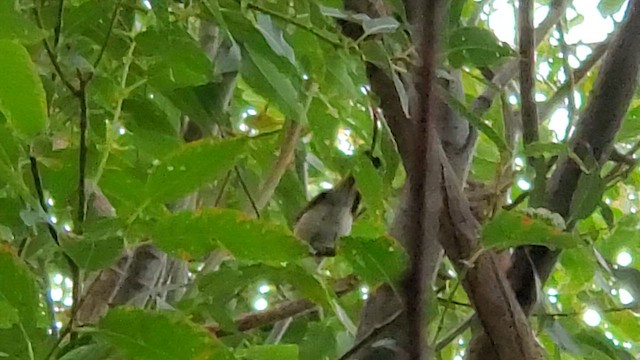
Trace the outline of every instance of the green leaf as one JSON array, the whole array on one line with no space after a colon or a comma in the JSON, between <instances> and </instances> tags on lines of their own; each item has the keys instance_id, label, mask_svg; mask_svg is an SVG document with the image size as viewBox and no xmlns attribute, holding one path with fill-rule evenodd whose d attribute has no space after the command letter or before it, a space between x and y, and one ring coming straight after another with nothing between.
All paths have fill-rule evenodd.
<instances>
[{"instance_id":1,"label":"green leaf","mask_svg":"<svg viewBox=\"0 0 640 360\"><path fill-rule=\"evenodd\" d=\"M298 260L309 255L306 245L292 235L286 227L250 217L236 210L215 208L204 210L197 214L185 212L174 214L160 220L152 231L155 244L163 250L186 257L197 257L205 254L217 247L216 241L229 251L238 259L276 263Z\"/></svg>"},{"instance_id":2,"label":"green leaf","mask_svg":"<svg viewBox=\"0 0 640 360\"><path fill-rule=\"evenodd\" d=\"M574 221L586 218L593 212L601 201L606 185L607 185L605 181L600 175L598 171L593 171L589 174L581 174L575 191L573 195L570 207L570 218Z\"/></svg>"},{"instance_id":3,"label":"green leaf","mask_svg":"<svg viewBox=\"0 0 640 360\"><path fill-rule=\"evenodd\" d=\"M477 27L462 27L455 30L449 37L448 52L448 59L452 67L459 68L464 65L470 65L478 67L496 65L502 58L513 55L513 51L507 46L500 43L493 33L489 30Z\"/></svg>"},{"instance_id":4,"label":"green leaf","mask_svg":"<svg viewBox=\"0 0 640 360\"><path fill-rule=\"evenodd\" d=\"M338 357L337 350L337 344L335 330L325 323L314 322L310 324L306 333L300 344L300 359L309 360L317 360L334 359Z\"/></svg>"},{"instance_id":5,"label":"green leaf","mask_svg":"<svg viewBox=\"0 0 640 360\"><path fill-rule=\"evenodd\" d=\"M260 31L271 48L275 53L288 59L291 64L295 66L297 65L293 49L286 41L281 30L274 25L270 16L261 13L257 15L257 21L256 28Z\"/></svg>"},{"instance_id":6,"label":"green leaf","mask_svg":"<svg viewBox=\"0 0 640 360\"><path fill-rule=\"evenodd\" d=\"M616 13L621 10L622 5L626 2L623 0L602 0L598 3L597 7L599 11L602 15L603 17L607 17L612 15Z\"/></svg>"},{"instance_id":7,"label":"green leaf","mask_svg":"<svg viewBox=\"0 0 640 360\"><path fill-rule=\"evenodd\" d=\"M406 117L410 119L409 98L403 83L399 76L397 72L393 71L392 75L392 79L397 93L399 97L403 111Z\"/></svg>"},{"instance_id":8,"label":"green leaf","mask_svg":"<svg viewBox=\"0 0 640 360\"><path fill-rule=\"evenodd\" d=\"M576 247L578 244L577 240L569 233L564 232L555 226L550 225L542 219L533 218L532 216L514 211L503 211L498 214L482 228L482 237L484 246L488 248L506 248L524 245L541 245L553 248L559 248L564 249Z\"/></svg>"},{"instance_id":9,"label":"green leaf","mask_svg":"<svg viewBox=\"0 0 640 360\"><path fill-rule=\"evenodd\" d=\"M18 324L20 320L19 314L17 309L7 302L3 300L0 300L0 329L7 329L12 328L14 324Z\"/></svg>"},{"instance_id":10,"label":"green leaf","mask_svg":"<svg viewBox=\"0 0 640 360\"><path fill-rule=\"evenodd\" d=\"M272 61L260 52L250 47L243 53L243 59L241 73L244 81L254 89L261 95L267 99L274 102L283 113L291 118L301 122L306 122L306 116L302 103L301 97L292 83L288 74L281 72Z\"/></svg>"},{"instance_id":11,"label":"green leaf","mask_svg":"<svg viewBox=\"0 0 640 360\"><path fill-rule=\"evenodd\" d=\"M155 244L163 250L170 253L186 259L196 259L214 250L219 245L214 241L215 229L211 229L211 225L208 220L201 215L197 215L190 212L179 212L162 219L153 228L151 235Z\"/></svg>"},{"instance_id":12,"label":"green leaf","mask_svg":"<svg viewBox=\"0 0 640 360\"><path fill-rule=\"evenodd\" d=\"M581 248L568 249L562 253L560 262L570 281L562 290L578 293L578 292L585 289L590 286L595 274L597 264L592 251L590 248L583 247Z\"/></svg>"},{"instance_id":13,"label":"green leaf","mask_svg":"<svg viewBox=\"0 0 640 360\"><path fill-rule=\"evenodd\" d=\"M388 54L380 40L366 40L360 45L360 49L366 61L371 63L379 67L388 71L391 71L389 54Z\"/></svg>"},{"instance_id":14,"label":"green leaf","mask_svg":"<svg viewBox=\"0 0 640 360\"><path fill-rule=\"evenodd\" d=\"M383 197L382 178L373 165L370 159L363 155L357 157L357 165L354 172L354 176L356 180L357 186L362 196L364 202L367 206L367 209L376 215L381 215L383 208Z\"/></svg>"},{"instance_id":15,"label":"green leaf","mask_svg":"<svg viewBox=\"0 0 640 360\"><path fill-rule=\"evenodd\" d=\"M59 360L84 360L88 359L97 360L102 360L113 359L114 355L114 351L113 347L106 344L89 344L91 345L82 346L74 349L65 354Z\"/></svg>"},{"instance_id":16,"label":"green leaf","mask_svg":"<svg viewBox=\"0 0 640 360\"><path fill-rule=\"evenodd\" d=\"M159 202L165 202L177 199L194 191L206 183L213 181L227 172L243 154L247 144L247 138L238 138L227 140L219 140L207 139L194 142L185 145L165 158L158 161L157 165L152 169L145 187L145 192L147 199Z\"/></svg>"},{"instance_id":17,"label":"green leaf","mask_svg":"<svg viewBox=\"0 0 640 360\"><path fill-rule=\"evenodd\" d=\"M46 36L46 32L38 28L31 22L25 19L22 15L15 11L13 1L2 1L0 4L0 28L0 40L16 40L24 44L33 44L41 40Z\"/></svg>"},{"instance_id":18,"label":"green leaf","mask_svg":"<svg viewBox=\"0 0 640 360\"><path fill-rule=\"evenodd\" d=\"M239 349L236 353L241 359L252 360L270 360L274 359L291 360L298 360L298 346L293 344L285 344L283 345L255 345L245 349Z\"/></svg>"},{"instance_id":19,"label":"green leaf","mask_svg":"<svg viewBox=\"0 0 640 360\"><path fill-rule=\"evenodd\" d=\"M280 284L288 284L292 286L306 298L320 304L327 305L327 292L319 281L311 274L300 266L294 265L278 266L271 266L263 264L258 264L254 265L243 265L236 268L229 266L222 266L218 271L207 274L198 279L198 289L215 303L224 305L236 296L240 290L245 288L250 285L259 283Z\"/></svg>"},{"instance_id":20,"label":"green leaf","mask_svg":"<svg viewBox=\"0 0 640 360\"><path fill-rule=\"evenodd\" d=\"M350 264L353 269L354 273L370 284L376 284L382 282L391 282L399 278L405 269L406 257L400 245L394 240L388 237L369 238L353 237L345 237L340 240L340 248L338 253Z\"/></svg>"},{"instance_id":21,"label":"green leaf","mask_svg":"<svg viewBox=\"0 0 640 360\"><path fill-rule=\"evenodd\" d=\"M114 261L122 255L125 246L123 236L116 234L122 227L121 223L116 219L109 219L87 224L82 237L78 239L71 239L63 238L62 245L65 250L81 269L87 271L94 271L108 266L114 263Z\"/></svg>"},{"instance_id":22,"label":"green leaf","mask_svg":"<svg viewBox=\"0 0 640 360\"><path fill-rule=\"evenodd\" d=\"M280 54L289 52L282 48L283 44L279 44L274 52L274 43L264 39L264 29L260 32L244 17L234 11L225 13L225 18L232 36L241 44L242 52L242 62L240 70L243 80L261 96L277 106L280 111L288 117L302 123L306 122L306 116L303 105L301 88L302 88L302 75L296 66Z\"/></svg>"},{"instance_id":23,"label":"green leaf","mask_svg":"<svg viewBox=\"0 0 640 360\"><path fill-rule=\"evenodd\" d=\"M46 334L47 310L40 301L40 295L35 276L21 260L14 254L9 246L5 244L0 244L0 325L0 351L8 354L10 359L28 359L31 352L44 356L41 352L44 339Z\"/></svg>"},{"instance_id":24,"label":"green leaf","mask_svg":"<svg viewBox=\"0 0 640 360\"><path fill-rule=\"evenodd\" d=\"M137 309L115 308L109 311L107 315L99 324L96 336L117 348L126 358L144 360L162 360L187 359L200 360L229 359L233 357L223 344L212 337L208 332L185 319L177 312L154 312Z\"/></svg>"},{"instance_id":25,"label":"green leaf","mask_svg":"<svg viewBox=\"0 0 640 360\"><path fill-rule=\"evenodd\" d=\"M214 238L237 258L256 261L262 261L267 263L274 262L294 261L308 255L307 246L294 237L284 226L253 219L238 211L218 209L212 209L204 213L215 232Z\"/></svg>"},{"instance_id":26,"label":"green leaf","mask_svg":"<svg viewBox=\"0 0 640 360\"><path fill-rule=\"evenodd\" d=\"M143 56L152 61L147 73L151 75L149 82L160 89L172 89L189 86L205 84L213 78L213 65L200 46L189 33L177 26L173 26L159 30L154 29L146 31L136 37L137 47Z\"/></svg>"},{"instance_id":27,"label":"green leaf","mask_svg":"<svg viewBox=\"0 0 640 360\"><path fill-rule=\"evenodd\" d=\"M549 158L553 156L557 156L567 154L569 150L566 144L554 143L535 142L530 144L525 145L524 155L528 157L538 157L543 156Z\"/></svg>"},{"instance_id":28,"label":"green leaf","mask_svg":"<svg viewBox=\"0 0 640 360\"><path fill-rule=\"evenodd\" d=\"M0 40L0 70L0 110L14 129L23 137L31 138L45 131L48 123L45 92L39 77L27 51L22 45L8 40Z\"/></svg>"},{"instance_id":29,"label":"green leaf","mask_svg":"<svg viewBox=\"0 0 640 360\"><path fill-rule=\"evenodd\" d=\"M633 255L634 261L631 266L637 266L637 260L636 259L640 254L635 251L640 248L640 222L637 215L633 214L628 214L630 215L623 216L617 223L611 234L602 241L598 241L596 244L597 250L606 258L610 261L613 261L620 251L628 251Z\"/></svg>"},{"instance_id":30,"label":"green leaf","mask_svg":"<svg viewBox=\"0 0 640 360\"><path fill-rule=\"evenodd\" d=\"M616 141L626 141L634 139L640 136L640 106L636 106L627 112L621 128L616 135Z\"/></svg>"},{"instance_id":31,"label":"green leaf","mask_svg":"<svg viewBox=\"0 0 640 360\"><path fill-rule=\"evenodd\" d=\"M395 18L391 17L381 17L379 18L375 18L367 19L363 21L362 26L366 34L370 35L374 34L383 33L389 33L393 32L399 28L400 24Z\"/></svg>"}]
</instances>

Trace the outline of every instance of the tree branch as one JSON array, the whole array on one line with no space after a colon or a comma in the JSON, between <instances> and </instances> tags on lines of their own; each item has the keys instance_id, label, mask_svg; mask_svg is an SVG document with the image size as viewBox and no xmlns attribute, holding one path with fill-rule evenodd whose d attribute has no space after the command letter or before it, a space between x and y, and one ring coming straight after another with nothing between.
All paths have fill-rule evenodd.
<instances>
[{"instance_id":1,"label":"tree branch","mask_svg":"<svg viewBox=\"0 0 640 360\"><path fill-rule=\"evenodd\" d=\"M588 103L577 124L575 133L570 141L571 151L584 161L590 157L602 164L609 158L615 136L620 127L635 90L640 66L640 0L634 0L629 2L625 19L618 32L604 61L589 98ZM530 262L533 262L539 281L544 283L552 270L559 253L542 246L533 246L527 249L521 247L514 253L512 261L514 265L510 271L509 277L521 303L526 312L530 315L536 298L531 296L536 290ZM556 170L550 179L544 206L548 209L559 214L567 219L571 216L570 207L580 177L582 173L578 164L570 156L559 160Z\"/></svg>"},{"instance_id":2,"label":"tree branch","mask_svg":"<svg viewBox=\"0 0 640 360\"><path fill-rule=\"evenodd\" d=\"M438 188L441 180L439 170L440 166L437 151L439 144L437 120L442 107L438 107L438 99L435 93L436 79L435 73L437 54L439 50L439 41L444 1L410 1L408 10L413 16L412 23L415 32L412 41L420 57L421 65L416 74L416 83L415 87L417 94L416 104L412 104L412 115L416 122L415 131L409 139L412 150L412 161L405 162L409 185L408 190L411 197L417 200L409 219L409 226L406 230L406 241L409 258L409 267L404 282L405 308L408 325L406 332L408 343L406 350L410 359L420 360L424 358L425 349L424 322L425 294L427 283L425 276L426 272L425 251L428 243L438 243L437 231L428 231L439 227L438 216L441 204Z\"/></svg>"},{"instance_id":3,"label":"tree branch","mask_svg":"<svg viewBox=\"0 0 640 360\"><path fill-rule=\"evenodd\" d=\"M499 94L501 89L516 75L519 59L514 59L506 64L496 71L492 81L494 86L488 88L479 96L475 99L472 105L472 111L479 115L485 113L490 107L495 97ZM538 27L535 32L535 45L536 47L545 39L546 35L562 17L568 5L569 1L565 0L554 0L550 5L550 9L547 16Z\"/></svg>"}]
</instances>

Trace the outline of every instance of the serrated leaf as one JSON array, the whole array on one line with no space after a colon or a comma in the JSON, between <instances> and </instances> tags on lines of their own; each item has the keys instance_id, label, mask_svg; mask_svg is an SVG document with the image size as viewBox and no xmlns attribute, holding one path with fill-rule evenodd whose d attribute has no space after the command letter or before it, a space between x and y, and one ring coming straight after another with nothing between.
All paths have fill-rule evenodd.
<instances>
[{"instance_id":1,"label":"serrated leaf","mask_svg":"<svg viewBox=\"0 0 640 360\"><path fill-rule=\"evenodd\" d=\"M212 209L203 214L209 214L208 218L210 226L216 229L215 239L237 258L255 261L272 262L294 261L308 255L307 247L292 235L284 226L268 223L261 220L256 220L248 217L243 213L231 210Z\"/></svg>"},{"instance_id":2,"label":"serrated leaf","mask_svg":"<svg viewBox=\"0 0 640 360\"><path fill-rule=\"evenodd\" d=\"M307 247L301 241L294 237L286 227L250 217L236 210L215 208L204 210L197 214L184 212L171 215L160 220L152 232L155 244L163 250L180 255L201 256L217 247L216 241L239 259L277 263L298 260L308 255Z\"/></svg>"},{"instance_id":3,"label":"serrated leaf","mask_svg":"<svg viewBox=\"0 0 640 360\"><path fill-rule=\"evenodd\" d=\"M108 266L121 256L125 246L124 239L120 236L101 237L93 236L89 233L85 233L83 238L63 241L62 244L65 251L76 263L83 271L93 271L101 269Z\"/></svg>"},{"instance_id":4,"label":"serrated leaf","mask_svg":"<svg viewBox=\"0 0 640 360\"><path fill-rule=\"evenodd\" d=\"M218 271L204 275L198 281L198 289L215 303L225 304L235 297L240 290L253 283L290 284L304 297L320 304L327 304L327 293L321 283L311 274L301 267L296 265L276 266L271 266L263 264L255 264L257 265L240 266L236 268L229 266L223 266Z\"/></svg>"},{"instance_id":5,"label":"serrated leaf","mask_svg":"<svg viewBox=\"0 0 640 360\"><path fill-rule=\"evenodd\" d=\"M4 69L0 73L0 110L5 116L12 127L22 136L26 138L31 138L45 131L48 123L45 92L40 79L26 49L20 44L7 40L0 40L0 68Z\"/></svg>"},{"instance_id":6,"label":"serrated leaf","mask_svg":"<svg viewBox=\"0 0 640 360\"><path fill-rule=\"evenodd\" d=\"M160 248L165 251L187 259L198 258L208 253L213 250L218 246L214 239L215 229L210 229L210 223L200 215L189 212L179 212L162 219L153 229L151 235L155 244Z\"/></svg>"},{"instance_id":7,"label":"serrated leaf","mask_svg":"<svg viewBox=\"0 0 640 360\"><path fill-rule=\"evenodd\" d=\"M197 141L184 145L164 159L158 161L157 165L152 169L145 187L145 192L147 199L159 202L166 202L177 199L190 193L207 183L215 180L229 170L242 155L247 144L247 138L238 138L227 140L220 140L208 139Z\"/></svg>"},{"instance_id":8,"label":"serrated leaf","mask_svg":"<svg viewBox=\"0 0 640 360\"><path fill-rule=\"evenodd\" d=\"M188 359L199 360L229 359L233 357L223 344L211 336L208 332L185 319L177 312L155 312L137 309L115 308L110 310L105 318L99 323L96 336L117 348L126 358L144 360L161 360Z\"/></svg>"},{"instance_id":9,"label":"serrated leaf","mask_svg":"<svg viewBox=\"0 0 640 360\"><path fill-rule=\"evenodd\" d=\"M548 224L543 220L534 218L528 215L513 211L503 211L498 214L483 227L482 234L483 245L488 248L507 248L525 245L541 245L553 248L559 248L564 249L577 247L578 241L570 234Z\"/></svg>"}]
</instances>

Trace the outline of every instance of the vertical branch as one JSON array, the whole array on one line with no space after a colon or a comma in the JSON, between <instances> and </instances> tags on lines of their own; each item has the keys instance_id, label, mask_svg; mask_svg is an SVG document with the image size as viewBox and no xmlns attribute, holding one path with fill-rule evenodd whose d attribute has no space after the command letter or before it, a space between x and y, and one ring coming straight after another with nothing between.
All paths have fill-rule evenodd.
<instances>
[{"instance_id":1,"label":"vertical branch","mask_svg":"<svg viewBox=\"0 0 640 360\"><path fill-rule=\"evenodd\" d=\"M559 34L559 39L562 55L563 64L562 64L566 79L566 83L568 87L567 105L568 121L564 136L565 142L569 137L570 132L574 123L576 107L574 93L575 82L574 73L569 64L568 59L569 55L570 55L568 47L564 37L565 30L564 26L566 22L566 15L557 25L557 30Z\"/></svg>"},{"instance_id":2,"label":"vertical branch","mask_svg":"<svg viewBox=\"0 0 640 360\"><path fill-rule=\"evenodd\" d=\"M539 140L538 121L537 107L535 101L535 37L533 21L534 0L520 0L519 7L518 20L520 67L519 65L520 75L521 111L522 116L523 136L523 141L526 146ZM531 157L527 160L535 170L534 189L531 196L531 200L532 206L540 206L543 200L545 189L545 184L546 166L543 159Z\"/></svg>"},{"instance_id":3,"label":"vertical branch","mask_svg":"<svg viewBox=\"0 0 640 360\"><path fill-rule=\"evenodd\" d=\"M415 132L410 140L413 154L408 165L408 174L409 190L415 202L415 207L412 211L412 218L407 229L408 239L409 269L404 282L406 314L408 321L407 334L409 338L407 351L410 359L424 359L424 309L426 283L425 278L425 251L428 242L437 242L437 236L434 230L438 228L438 216L430 212L434 210L439 211L440 180L437 147L438 138L436 132L435 114L437 97L433 90L438 47L439 33L443 2L436 0L430 1L412 1L410 10L414 15L412 21L416 31L414 41L421 60L421 66L417 72L416 91L418 95L417 104L414 104L414 115L417 123Z\"/></svg>"},{"instance_id":4,"label":"vertical branch","mask_svg":"<svg viewBox=\"0 0 640 360\"><path fill-rule=\"evenodd\" d=\"M533 20L533 0L520 0L518 21L520 66L520 85L523 131L523 142L527 145L539 140L537 116L537 110L534 97L535 85L535 62L534 43Z\"/></svg>"},{"instance_id":5,"label":"vertical branch","mask_svg":"<svg viewBox=\"0 0 640 360\"><path fill-rule=\"evenodd\" d=\"M80 107L80 136L79 153L78 192L78 199L77 220L81 229L86 217L86 191L85 184L86 180L87 146L88 109L86 94L86 88L92 75L89 75L85 78L78 69L78 77L80 82L80 86L77 95Z\"/></svg>"}]
</instances>

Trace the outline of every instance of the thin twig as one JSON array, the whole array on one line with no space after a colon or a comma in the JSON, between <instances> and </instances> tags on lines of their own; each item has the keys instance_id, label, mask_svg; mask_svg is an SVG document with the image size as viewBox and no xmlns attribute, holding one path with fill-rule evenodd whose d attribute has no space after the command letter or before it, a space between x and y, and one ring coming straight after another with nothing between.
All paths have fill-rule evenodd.
<instances>
[{"instance_id":1,"label":"thin twig","mask_svg":"<svg viewBox=\"0 0 640 360\"><path fill-rule=\"evenodd\" d=\"M77 95L78 89L76 89L66 77L63 72L61 67L57 60L57 54L53 51L46 38L41 41L42 42L47 53L49 59L53 66L55 71L60 79L64 85L72 94ZM37 24L40 29L44 29L43 23L40 14L39 8L36 4L33 9L34 15L36 19Z\"/></svg>"},{"instance_id":2,"label":"thin twig","mask_svg":"<svg viewBox=\"0 0 640 360\"><path fill-rule=\"evenodd\" d=\"M79 70L77 72L80 83L80 87L77 95L78 97L80 108L80 133L79 156L79 164L78 181L79 185L78 192L78 199L77 220L81 229L86 217L86 208L87 204L85 183L86 179L87 151L88 153L87 142L88 112L88 107L86 95L86 87L92 76L90 73L86 78L85 78Z\"/></svg>"},{"instance_id":3,"label":"thin twig","mask_svg":"<svg viewBox=\"0 0 640 360\"><path fill-rule=\"evenodd\" d=\"M216 198L214 202L214 207L218 207L222 199L229 181L232 174L232 170L228 171L220 187L220 189Z\"/></svg>"},{"instance_id":4,"label":"thin twig","mask_svg":"<svg viewBox=\"0 0 640 360\"><path fill-rule=\"evenodd\" d=\"M282 139L278 156L267 176L257 192L256 196L255 205L259 210L265 207L270 200L287 169L294 159L294 152L300 138L302 130L302 126L299 122L291 120L287 120L284 126L283 131Z\"/></svg>"},{"instance_id":5,"label":"thin twig","mask_svg":"<svg viewBox=\"0 0 640 360\"><path fill-rule=\"evenodd\" d=\"M34 182L34 186L38 197L39 204L45 215L49 215L49 210L44 196L44 192L38 167L36 158L32 155L29 156L31 174ZM59 247L60 245L57 232L55 228L47 218L47 224L48 230L55 244Z\"/></svg>"},{"instance_id":6,"label":"thin twig","mask_svg":"<svg viewBox=\"0 0 640 360\"><path fill-rule=\"evenodd\" d=\"M339 360L344 360L349 358L371 341L377 337L381 333L401 315L403 311L399 310L394 313L387 319L383 322L377 325L357 343L339 358Z\"/></svg>"},{"instance_id":7,"label":"thin twig","mask_svg":"<svg viewBox=\"0 0 640 360\"><path fill-rule=\"evenodd\" d=\"M127 82L130 69L133 62L133 55L136 45L135 39L133 39L126 55L124 58L124 64L120 82L120 88L122 93L119 96L114 112L112 123L114 126L118 124L120 120L120 116L122 112L122 107L125 99L131 90L138 86L138 83L131 86L132 87L127 88ZM94 184L98 184L100 180L107 163L113 143L113 135L107 124L105 139L105 146L93 180Z\"/></svg>"},{"instance_id":8,"label":"thin twig","mask_svg":"<svg viewBox=\"0 0 640 360\"><path fill-rule=\"evenodd\" d=\"M442 339L437 342L434 347L434 350L436 353L441 351L443 349L456 338L462 334L470 327L472 323L476 318L476 314L472 315L466 320L454 329Z\"/></svg>"},{"instance_id":9,"label":"thin twig","mask_svg":"<svg viewBox=\"0 0 640 360\"><path fill-rule=\"evenodd\" d=\"M559 36L559 41L562 54L562 64L566 79L566 83L568 87L567 105L568 121L564 134L564 141L568 140L570 131L574 124L576 107L574 93L575 82L574 73L569 64L569 48L564 38L565 33L564 24L566 20L566 15L557 25L557 29Z\"/></svg>"},{"instance_id":10,"label":"thin twig","mask_svg":"<svg viewBox=\"0 0 640 360\"><path fill-rule=\"evenodd\" d=\"M64 0L59 0L58 12L57 17L57 23L54 29L54 48L55 46L56 48L59 43L61 32L63 22L64 8Z\"/></svg>"},{"instance_id":11,"label":"thin twig","mask_svg":"<svg viewBox=\"0 0 640 360\"><path fill-rule=\"evenodd\" d=\"M254 199L249 190L239 170L239 169L238 165L234 166L234 170L243 190L247 198L250 203L256 217L256 218L260 218L260 211L257 206Z\"/></svg>"},{"instance_id":12,"label":"thin twig","mask_svg":"<svg viewBox=\"0 0 640 360\"><path fill-rule=\"evenodd\" d=\"M58 347L63 340L71 331L74 315L78 308L79 290L79 281L80 275L79 268L75 262L65 251L61 249L63 256L69 267L72 277L73 286L72 291L72 303L71 314L69 321L59 333L58 338L54 346L50 351L46 359L48 359L56 353ZM39 203L43 211L48 215L48 207L44 198L44 192L37 164L37 160L34 156L30 155L31 174L34 180L34 184L38 197ZM60 245L57 232L54 226L48 221L47 222L49 232L52 238L58 247L60 247Z\"/></svg>"},{"instance_id":13,"label":"thin twig","mask_svg":"<svg viewBox=\"0 0 640 360\"><path fill-rule=\"evenodd\" d=\"M97 69L98 66L102 59L113 31L116 20L117 19L122 1L119 0L115 5L107 33L98 55L93 65L93 69Z\"/></svg>"},{"instance_id":14,"label":"thin twig","mask_svg":"<svg viewBox=\"0 0 640 360\"><path fill-rule=\"evenodd\" d=\"M599 63L599 62L606 52L616 31L614 31L607 39L599 44L593 49L591 54L580 64L582 65L572 72L574 84L581 82L595 65ZM539 120L541 121L549 117L551 113L559 103L561 103L569 93L570 89L569 78L567 81L559 87L552 97L539 107Z\"/></svg>"},{"instance_id":15,"label":"thin twig","mask_svg":"<svg viewBox=\"0 0 640 360\"><path fill-rule=\"evenodd\" d=\"M504 205L502 208L505 210L509 211L515 208L520 204L530 195L530 191L525 191L516 197L516 199L510 204Z\"/></svg>"},{"instance_id":16,"label":"thin twig","mask_svg":"<svg viewBox=\"0 0 640 360\"><path fill-rule=\"evenodd\" d=\"M461 284L468 271L468 267L465 266L461 272L453 288L448 297L446 302L452 304L454 296ZM435 343L444 327L444 319L449 308L447 305L444 309L440 317L437 329L433 339L434 344Z\"/></svg>"}]
</instances>

